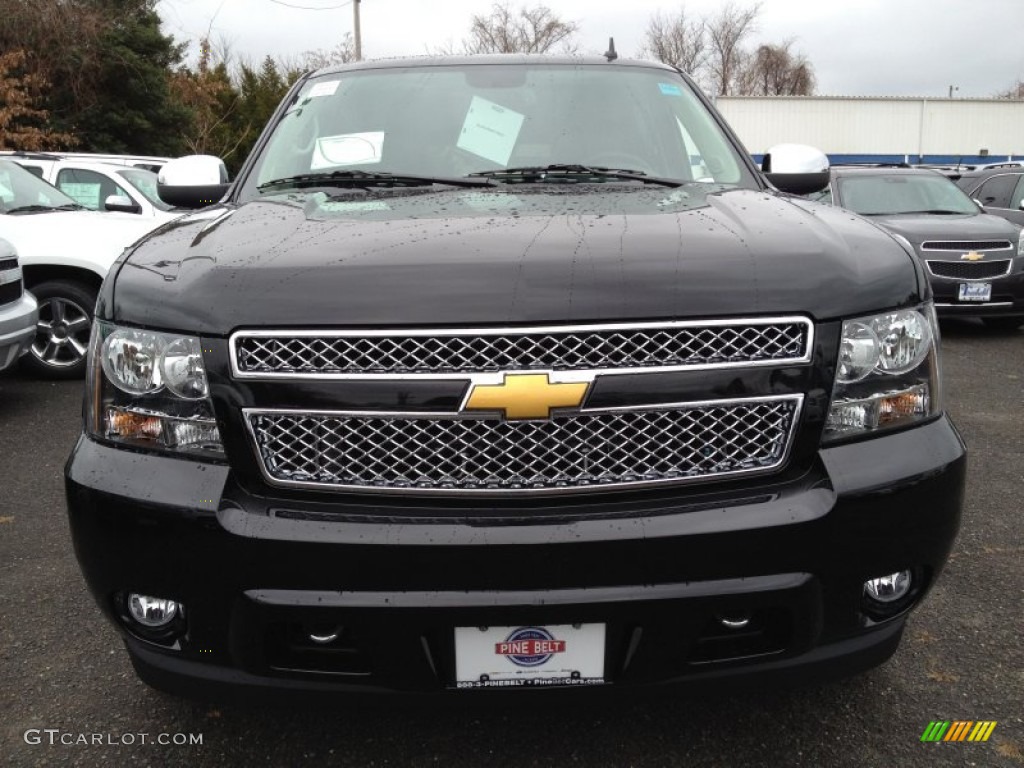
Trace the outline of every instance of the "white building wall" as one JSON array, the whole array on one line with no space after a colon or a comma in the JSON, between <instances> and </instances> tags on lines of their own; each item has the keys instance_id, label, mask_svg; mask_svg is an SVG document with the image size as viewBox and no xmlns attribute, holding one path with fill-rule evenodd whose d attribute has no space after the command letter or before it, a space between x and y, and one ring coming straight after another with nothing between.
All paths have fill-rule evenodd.
<instances>
[{"instance_id":1,"label":"white building wall","mask_svg":"<svg viewBox=\"0 0 1024 768\"><path fill-rule=\"evenodd\" d=\"M751 153L759 154L778 143L800 143L815 146L828 154L951 155L979 155L983 149L993 156L1024 155L1024 101L886 98L808 97L718 97L716 104Z\"/></svg>"}]
</instances>

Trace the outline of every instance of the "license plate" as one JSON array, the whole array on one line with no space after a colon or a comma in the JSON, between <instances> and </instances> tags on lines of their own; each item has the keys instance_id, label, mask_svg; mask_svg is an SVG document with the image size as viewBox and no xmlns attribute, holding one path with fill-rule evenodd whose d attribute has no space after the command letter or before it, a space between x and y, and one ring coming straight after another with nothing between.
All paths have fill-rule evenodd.
<instances>
[{"instance_id":1,"label":"license plate","mask_svg":"<svg viewBox=\"0 0 1024 768\"><path fill-rule=\"evenodd\" d=\"M533 625L513 627L459 627L455 629L456 688L505 688L543 686L595 685L604 683L605 641L605 625L600 623L565 625Z\"/></svg>"},{"instance_id":2,"label":"license plate","mask_svg":"<svg viewBox=\"0 0 1024 768\"><path fill-rule=\"evenodd\" d=\"M991 283L961 283L959 286L959 301L967 301L986 302L991 300L992 287Z\"/></svg>"}]
</instances>

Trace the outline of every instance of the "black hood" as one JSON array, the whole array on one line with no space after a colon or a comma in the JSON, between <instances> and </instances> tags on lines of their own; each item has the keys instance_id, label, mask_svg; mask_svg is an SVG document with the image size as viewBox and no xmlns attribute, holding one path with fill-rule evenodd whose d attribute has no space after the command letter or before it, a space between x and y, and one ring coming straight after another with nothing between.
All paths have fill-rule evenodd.
<instances>
[{"instance_id":1,"label":"black hood","mask_svg":"<svg viewBox=\"0 0 1024 768\"><path fill-rule=\"evenodd\" d=\"M1016 248L1020 234L1020 228L1000 217L988 214L916 214L908 215L873 216L872 220L892 232L903 236L916 247L927 241L972 241L1009 240Z\"/></svg>"},{"instance_id":2,"label":"black hood","mask_svg":"<svg viewBox=\"0 0 1024 768\"><path fill-rule=\"evenodd\" d=\"M100 314L126 323L220 336L242 327L495 325L804 313L822 319L865 313L920 301L923 281L911 255L877 227L840 209L805 203L797 205L777 193L702 188L536 186L385 194L294 195L209 210L182 219L143 242L123 261L112 290L105 291Z\"/></svg>"}]
</instances>

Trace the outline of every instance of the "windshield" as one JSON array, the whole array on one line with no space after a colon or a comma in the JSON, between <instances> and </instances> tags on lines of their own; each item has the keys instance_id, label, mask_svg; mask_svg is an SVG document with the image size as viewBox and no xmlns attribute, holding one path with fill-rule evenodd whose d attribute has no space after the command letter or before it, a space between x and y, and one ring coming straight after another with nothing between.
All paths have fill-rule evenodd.
<instances>
[{"instance_id":1,"label":"windshield","mask_svg":"<svg viewBox=\"0 0 1024 768\"><path fill-rule=\"evenodd\" d=\"M61 208L65 206L78 206L73 199L13 162L0 160L0 214L6 213L25 208Z\"/></svg>"},{"instance_id":2,"label":"windshield","mask_svg":"<svg viewBox=\"0 0 1024 768\"><path fill-rule=\"evenodd\" d=\"M756 185L735 148L685 81L672 72L655 68L578 64L482 64L361 70L322 75L307 82L277 126L243 187L242 197L257 197L259 184L306 175L358 171L450 179L483 173L506 183L540 180L535 176L501 175L505 169L540 168L553 165L625 170L649 176L709 183L752 186ZM565 171L560 177L543 177L543 181L565 180ZM606 181L628 183L627 179L608 177Z\"/></svg>"},{"instance_id":3,"label":"windshield","mask_svg":"<svg viewBox=\"0 0 1024 768\"><path fill-rule=\"evenodd\" d=\"M173 207L160 199L157 192L158 175L145 169L131 168L118 171L118 174L129 182L155 207L160 210L170 211Z\"/></svg>"},{"instance_id":4,"label":"windshield","mask_svg":"<svg viewBox=\"0 0 1024 768\"><path fill-rule=\"evenodd\" d=\"M937 174L894 174L890 175L869 175L840 178L838 182L842 207L863 215L885 215L923 213L946 214L979 214L978 206L950 180Z\"/></svg>"}]
</instances>

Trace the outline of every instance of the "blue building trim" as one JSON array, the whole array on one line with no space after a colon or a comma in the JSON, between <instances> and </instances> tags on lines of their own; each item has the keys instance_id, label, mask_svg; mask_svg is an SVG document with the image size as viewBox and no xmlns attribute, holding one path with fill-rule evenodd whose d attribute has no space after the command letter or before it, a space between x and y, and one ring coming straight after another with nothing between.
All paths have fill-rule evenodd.
<instances>
[{"instance_id":1,"label":"blue building trim","mask_svg":"<svg viewBox=\"0 0 1024 768\"><path fill-rule=\"evenodd\" d=\"M911 165L975 165L1005 162L1023 159L1019 156L991 154L987 155L918 155L896 154L828 154L829 163L834 165L851 164L898 164L907 163ZM753 154L752 157L759 166L763 159L763 154Z\"/></svg>"}]
</instances>

